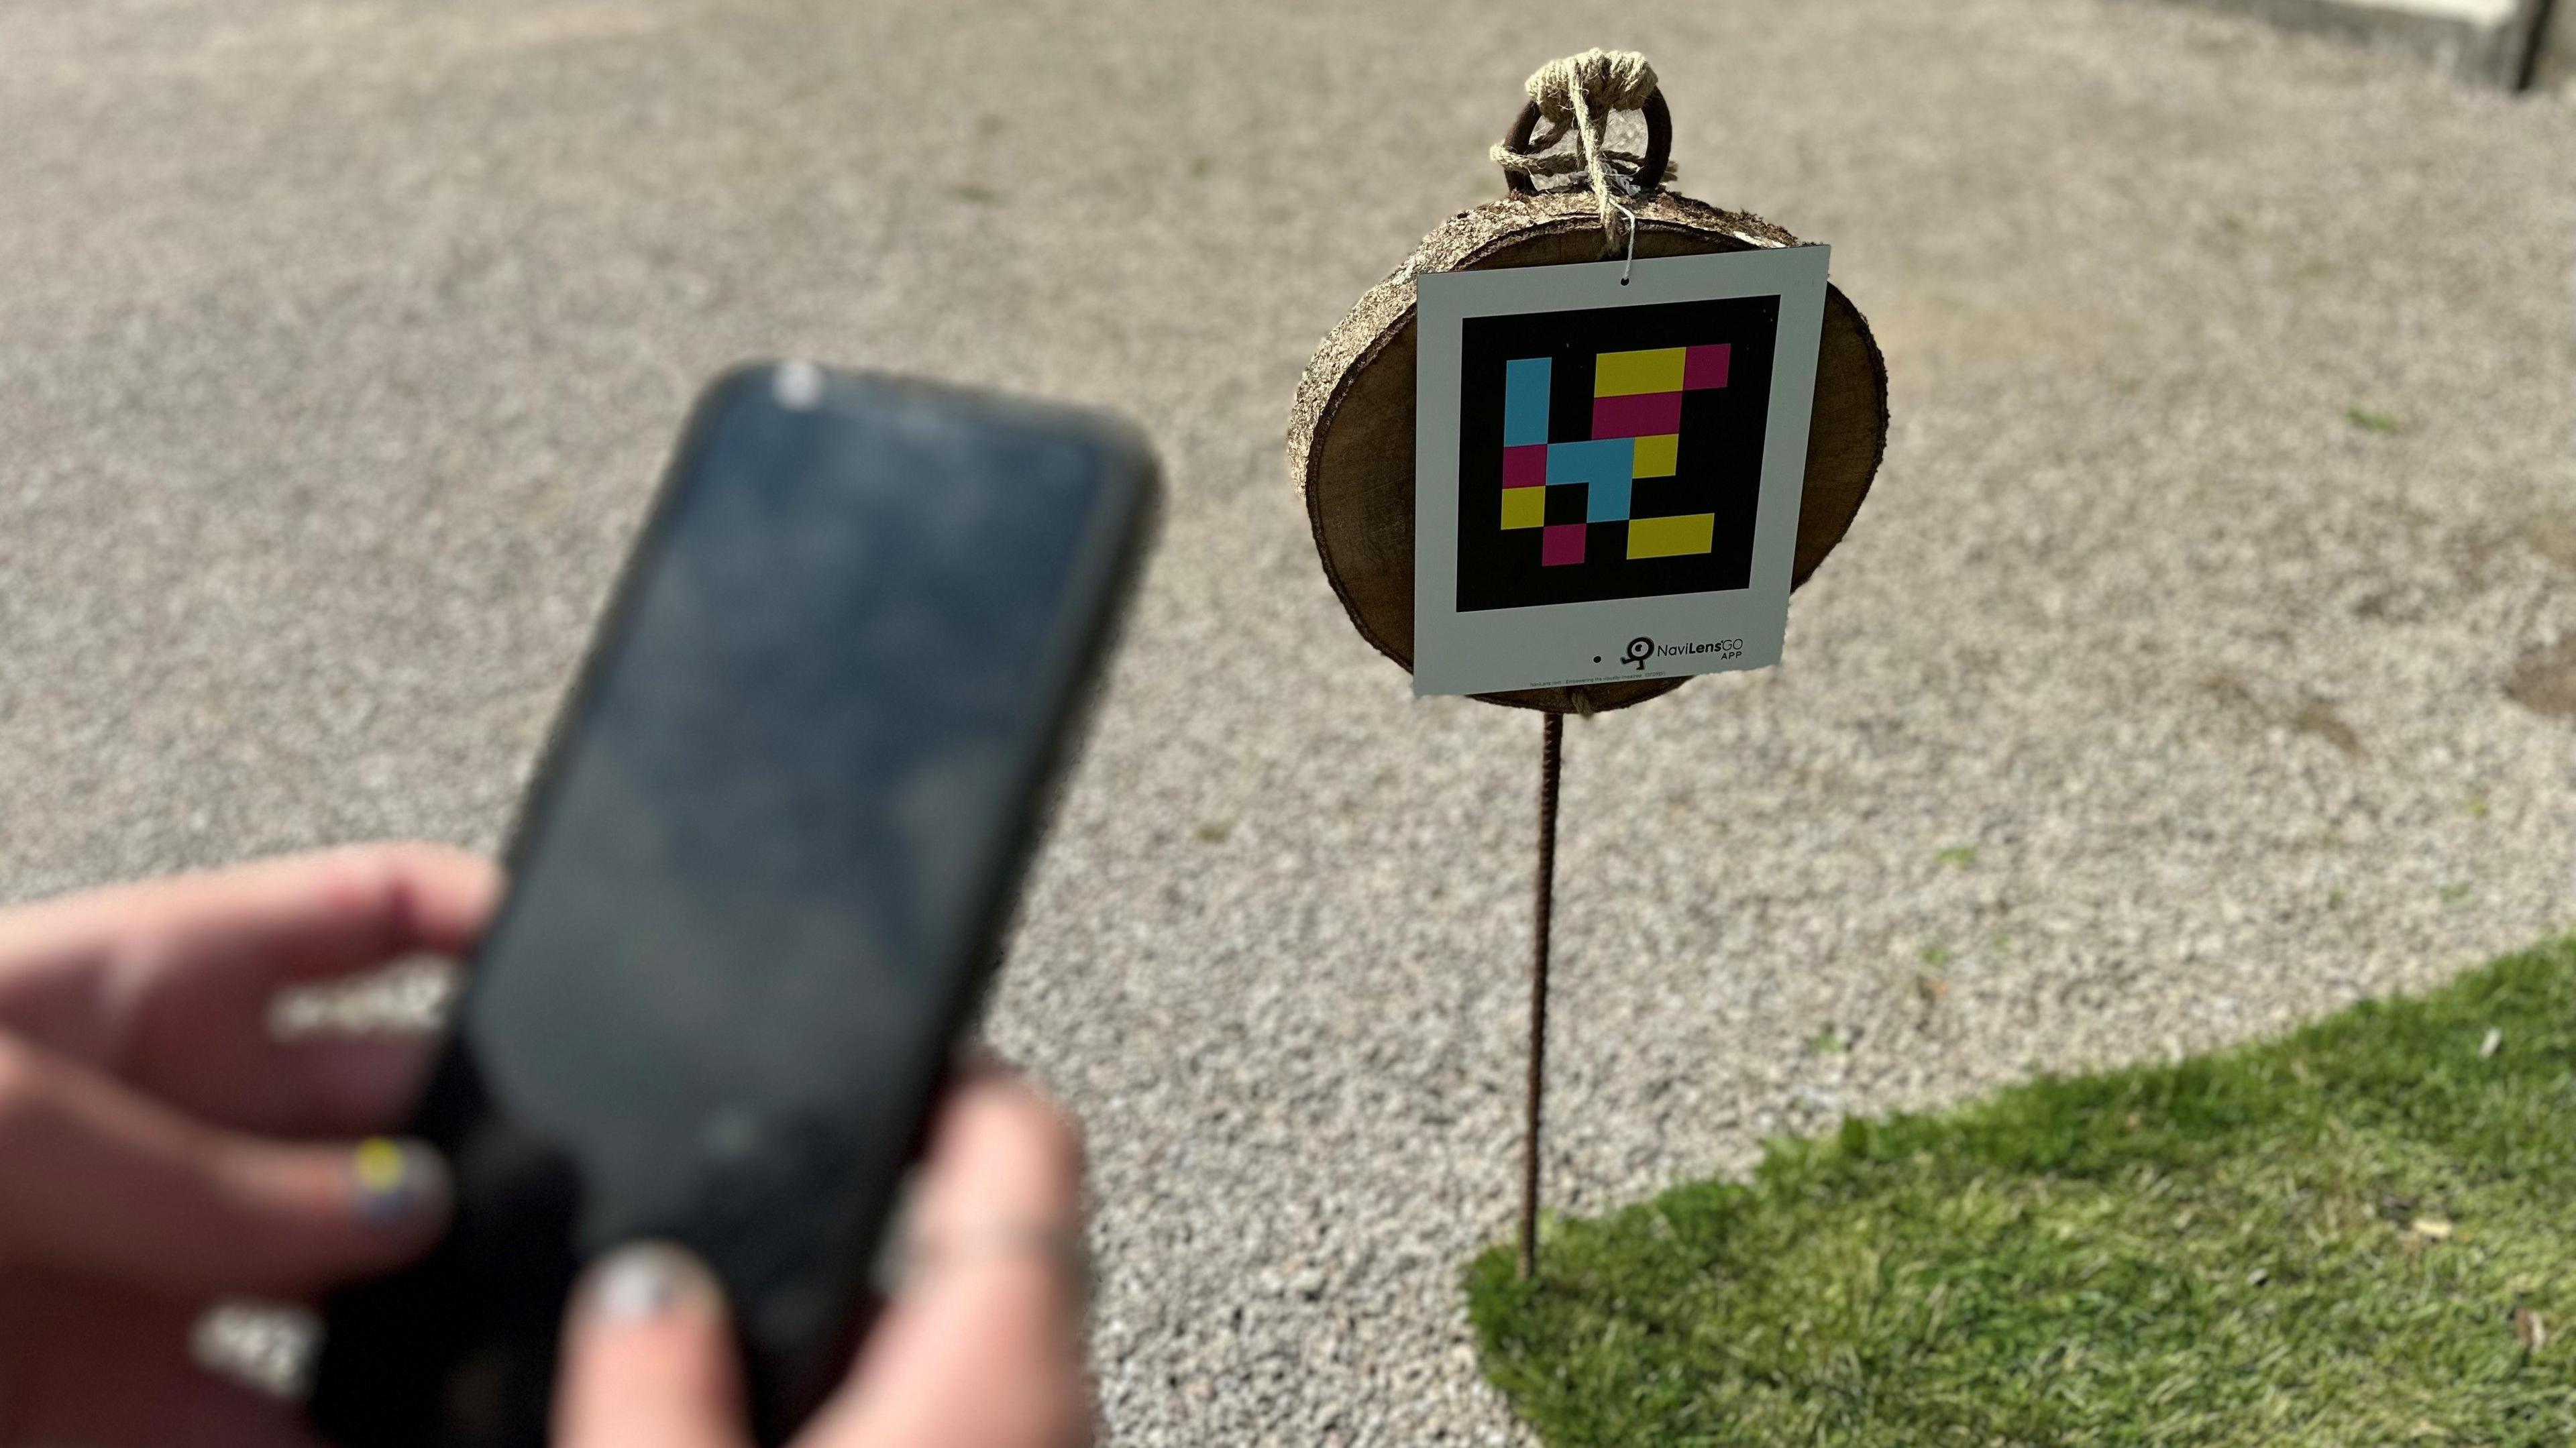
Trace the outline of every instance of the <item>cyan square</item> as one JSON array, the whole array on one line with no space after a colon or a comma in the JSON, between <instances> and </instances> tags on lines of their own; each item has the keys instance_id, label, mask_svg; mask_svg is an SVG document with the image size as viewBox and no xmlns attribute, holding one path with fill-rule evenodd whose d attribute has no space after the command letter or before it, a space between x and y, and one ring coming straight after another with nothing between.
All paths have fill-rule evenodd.
<instances>
[{"instance_id":1,"label":"cyan square","mask_svg":"<svg viewBox=\"0 0 2576 1448\"><path fill-rule=\"evenodd\" d=\"M1547 480L1548 484L1599 483L1615 479L1624 487L1633 475L1634 443L1628 438L1607 439L1551 443L1549 447Z\"/></svg>"},{"instance_id":2,"label":"cyan square","mask_svg":"<svg viewBox=\"0 0 2576 1448\"><path fill-rule=\"evenodd\" d=\"M1504 440L1506 447L1548 443L1552 362L1548 357L1511 360L1507 365L1505 385Z\"/></svg>"}]
</instances>

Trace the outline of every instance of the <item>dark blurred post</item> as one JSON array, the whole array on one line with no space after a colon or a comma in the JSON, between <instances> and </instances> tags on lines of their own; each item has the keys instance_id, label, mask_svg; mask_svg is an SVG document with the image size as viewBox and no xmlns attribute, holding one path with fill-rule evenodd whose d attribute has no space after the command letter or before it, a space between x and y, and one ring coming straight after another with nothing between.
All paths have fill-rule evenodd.
<instances>
[{"instance_id":1,"label":"dark blurred post","mask_svg":"<svg viewBox=\"0 0 2576 1448\"><path fill-rule=\"evenodd\" d=\"M1539 804L1539 837L1536 869L1529 1048L1527 1063L1523 1187L1519 1227L1519 1273L1524 1280L1535 1274L1542 1115L1545 1064L1546 1024L1554 864L1557 830L1563 714L1552 711L1545 713Z\"/></svg>"}]
</instances>

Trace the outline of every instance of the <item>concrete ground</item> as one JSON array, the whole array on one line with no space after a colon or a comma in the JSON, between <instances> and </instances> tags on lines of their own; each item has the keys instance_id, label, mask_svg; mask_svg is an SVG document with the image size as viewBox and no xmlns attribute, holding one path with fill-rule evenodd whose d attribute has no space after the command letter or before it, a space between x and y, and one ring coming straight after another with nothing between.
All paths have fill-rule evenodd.
<instances>
[{"instance_id":1,"label":"concrete ground","mask_svg":"<svg viewBox=\"0 0 2576 1448\"><path fill-rule=\"evenodd\" d=\"M1097 1368L1117 1444L1505 1442L1516 1432L1473 1372L1456 1273L1511 1223L1536 719L1463 701L1423 702L1349 630L1320 576L1278 455L1285 406L1311 345L1433 222L1497 188L1483 157L1537 61L1594 43L1643 47L1665 77L1687 189L1820 238L1887 348L1897 425L1875 496L1793 611L1787 663L1569 729L1550 1198L1592 1210L1751 1160L1761 1134L1956 1097L2028 1072L2210 1046L2444 975L2576 919L2575 112L2564 97L2517 100L2238 18L2120 0L1853 0L1797 6L1646 0L1589 18L1521 0L1237 6L1140 0L881 7L770 0L21 0L0 10L0 898L359 836L409 834L493 846L694 385L735 357L795 352L1093 400L1140 416L1170 464L1171 522L1098 731L1033 889L994 1034L1087 1117L1098 1200Z\"/></svg>"},{"instance_id":2,"label":"concrete ground","mask_svg":"<svg viewBox=\"0 0 2576 1448\"><path fill-rule=\"evenodd\" d=\"M2544 30L2565 28L2564 16L2552 25L2553 0L2193 0L2235 12L2257 15L2284 25L2426 59L2464 81L2515 90L2554 82L2557 67L2545 58L2552 45Z\"/></svg>"}]
</instances>

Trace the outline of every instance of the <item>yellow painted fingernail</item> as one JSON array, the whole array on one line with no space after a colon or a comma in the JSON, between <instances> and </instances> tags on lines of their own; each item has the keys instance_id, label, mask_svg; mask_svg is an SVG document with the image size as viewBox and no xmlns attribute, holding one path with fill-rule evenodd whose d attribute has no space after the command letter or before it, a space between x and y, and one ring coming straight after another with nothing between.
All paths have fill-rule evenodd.
<instances>
[{"instance_id":1,"label":"yellow painted fingernail","mask_svg":"<svg viewBox=\"0 0 2576 1448\"><path fill-rule=\"evenodd\" d=\"M447 1196L445 1172L436 1155L424 1145L378 1137L364 1140L352 1152L351 1169L356 1188L355 1204L358 1215L368 1221L388 1224L413 1221L441 1207Z\"/></svg>"},{"instance_id":2,"label":"yellow painted fingernail","mask_svg":"<svg viewBox=\"0 0 2576 1448\"><path fill-rule=\"evenodd\" d=\"M362 1187L375 1191L391 1191L399 1185L406 1171L402 1149L392 1141L382 1138L369 1138L356 1148L354 1166Z\"/></svg>"}]
</instances>

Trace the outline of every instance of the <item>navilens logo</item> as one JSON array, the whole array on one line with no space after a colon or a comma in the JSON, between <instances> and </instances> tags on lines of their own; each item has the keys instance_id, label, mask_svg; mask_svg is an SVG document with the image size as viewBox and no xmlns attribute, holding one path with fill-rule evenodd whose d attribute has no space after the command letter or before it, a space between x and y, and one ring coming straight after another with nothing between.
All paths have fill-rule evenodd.
<instances>
[{"instance_id":1,"label":"navilens logo","mask_svg":"<svg viewBox=\"0 0 2576 1448\"><path fill-rule=\"evenodd\" d=\"M1713 653L1725 659L1740 658L1745 642L1740 638L1711 641L1697 641L1659 646L1651 637L1640 636L1629 641L1619 660L1621 664L1635 667L1642 674L1650 661L1658 657L1672 658ZM1595 664L1603 662L1603 656L1594 656Z\"/></svg>"}]
</instances>

